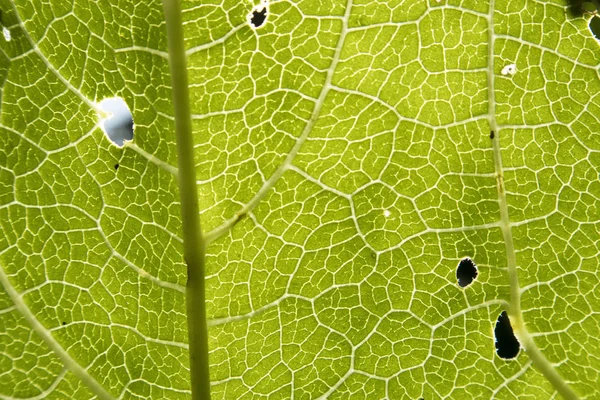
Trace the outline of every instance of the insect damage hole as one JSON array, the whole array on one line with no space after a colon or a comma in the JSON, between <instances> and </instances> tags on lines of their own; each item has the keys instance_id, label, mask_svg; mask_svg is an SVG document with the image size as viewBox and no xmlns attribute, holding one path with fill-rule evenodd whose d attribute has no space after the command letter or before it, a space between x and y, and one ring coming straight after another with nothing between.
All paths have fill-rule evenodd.
<instances>
[{"instance_id":1,"label":"insect damage hole","mask_svg":"<svg viewBox=\"0 0 600 400\"><path fill-rule=\"evenodd\" d=\"M567 8L571 18L577 18L581 17L585 14L591 12L597 8L594 3L594 1L580 0L567 0L568 7Z\"/></svg>"},{"instance_id":2,"label":"insect damage hole","mask_svg":"<svg viewBox=\"0 0 600 400\"><path fill-rule=\"evenodd\" d=\"M512 359L516 357L519 352L520 344L515 336L508 316L505 310L500 315L496 323L494 330L496 352L499 357L505 359Z\"/></svg>"},{"instance_id":3,"label":"insect damage hole","mask_svg":"<svg viewBox=\"0 0 600 400\"><path fill-rule=\"evenodd\" d=\"M134 124L131 112L125 101L119 97L103 99L99 104L99 108L105 113L100 122L100 126L110 140L119 147L123 146L125 141L129 141L133 139L134 129Z\"/></svg>"},{"instance_id":4,"label":"insect damage hole","mask_svg":"<svg viewBox=\"0 0 600 400\"><path fill-rule=\"evenodd\" d=\"M596 16L592 17L589 23L589 29L596 39L600 41L600 18L599 16Z\"/></svg>"},{"instance_id":5,"label":"insect damage hole","mask_svg":"<svg viewBox=\"0 0 600 400\"><path fill-rule=\"evenodd\" d=\"M258 6L255 6L251 13L248 16L249 24L255 29L263 26L267 18L268 12L268 5L266 1L262 1Z\"/></svg>"},{"instance_id":6,"label":"insect damage hole","mask_svg":"<svg viewBox=\"0 0 600 400\"><path fill-rule=\"evenodd\" d=\"M458 285L463 288L471 284L478 274L477 268L475 264L471 259L467 257L460 261L457 268L456 275L458 281Z\"/></svg>"}]
</instances>

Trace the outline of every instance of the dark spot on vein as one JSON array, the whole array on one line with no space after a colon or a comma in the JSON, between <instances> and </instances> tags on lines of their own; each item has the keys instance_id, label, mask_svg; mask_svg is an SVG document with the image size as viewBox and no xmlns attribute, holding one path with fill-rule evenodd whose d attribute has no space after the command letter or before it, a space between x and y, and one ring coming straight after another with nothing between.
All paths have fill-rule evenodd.
<instances>
[{"instance_id":1,"label":"dark spot on vein","mask_svg":"<svg viewBox=\"0 0 600 400\"><path fill-rule=\"evenodd\" d=\"M477 268L474 262L470 258L466 258L461 260L457 268L456 274L459 287L465 287L471 284L478 274Z\"/></svg>"},{"instance_id":2,"label":"dark spot on vein","mask_svg":"<svg viewBox=\"0 0 600 400\"><path fill-rule=\"evenodd\" d=\"M600 17L596 16L594 16L590 21L589 26L590 30L597 40L598 39L600 42Z\"/></svg>"},{"instance_id":3,"label":"dark spot on vein","mask_svg":"<svg viewBox=\"0 0 600 400\"><path fill-rule=\"evenodd\" d=\"M117 164L114 165L114 169L117 170L118 170L119 166L118 162Z\"/></svg>"},{"instance_id":4,"label":"dark spot on vein","mask_svg":"<svg viewBox=\"0 0 600 400\"><path fill-rule=\"evenodd\" d=\"M494 139L495 135L493 130L491 131L490 132L490 139Z\"/></svg>"},{"instance_id":5,"label":"dark spot on vein","mask_svg":"<svg viewBox=\"0 0 600 400\"><path fill-rule=\"evenodd\" d=\"M252 13L251 21L250 21L252 25L256 28L262 26L266 18L267 12L267 8L263 7L261 11L254 10Z\"/></svg>"},{"instance_id":6,"label":"dark spot on vein","mask_svg":"<svg viewBox=\"0 0 600 400\"><path fill-rule=\"evenodd\" d=\"M66 322L63 321L62 324L63 326L66 325Z\"/></svg>"},{"instance_id":7,"label":"dark spot on vein","mask_svg":"<svg viewBox=\"0 0 600 400\"><path fill-rule=\"evenodd\" d=\"M243 212L245 213L239 214L236 215L236 220L234 221L234 225L235 225L247 216L247 213Z\"/></svg>"},{"instance_id":8,"label":"dark spot on vein","mask_svg":"<svg viewBox=\"0 0 600 400\"><path fill-rule=\"evenodd\" d=\"M512 359L516 357L520 348L519 342L515 336L507 313L504 310L500 315L496 323L494 331L496 352L500 358L507 359Z\"/></svg>"}]
</instances>

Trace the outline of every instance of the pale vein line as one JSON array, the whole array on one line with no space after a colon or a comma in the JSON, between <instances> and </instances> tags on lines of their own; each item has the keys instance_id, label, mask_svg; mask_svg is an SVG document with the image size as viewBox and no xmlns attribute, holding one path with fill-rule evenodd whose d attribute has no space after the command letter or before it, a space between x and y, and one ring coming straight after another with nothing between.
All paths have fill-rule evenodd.
<instances>
[{"instance_id":1,"label":"pale vein line","mask_svg":"<svg viewBox=\"0 0 600 400\"><path fill-rule=\"evenodd\" d=\"M15 16L18 21L18 23L27 39L32 47L33 51L39 56L41 60L52 73L72 92L77 96L86 104L92 109L98 112L102 112L101 111L94 102L89 99L85 96L66 79L60 73L50 62L38 47L29 34L29 32L25 26L14 3L12 3Z\"/></svg>"},{"instance_id":2,"label":"pale vein line","mask_svg":"<svg viewBox=\"0 0 600 400\"><path fill-rule=\"evenodd\" d=\"M577 60L570 59L565 55L559 53L558 49L554 49L546 47L530 42L524 40L520 38L511 36L509 35L495 34L495 38L499 38L504 40L517 42L522 46L527 46L538 49L542 52L547 52L553 54L558 57L562 59L566 60L582 68L595 71L598 75L599 73L597 69L598 64L594 65L585 64Z\"/></svg>"},{"instance_id":3,"label":"pale vein line","mask_svg":"<svg viewBox=\"0 0 600 400\"><path fill-rule=\"evenodd\" d=\"M459 121L455 121L445 124L433 125L415 118L411 118L401 115L396 108L396 107L382 100L378 97L357 90L344 88L338 86L332 85L333 89L341 93L359 96L369 99L374 103L380 104L390 110L397 117L400 122L409 122L426 127L430 129L437 130L459 126L463 126L472 122L477 122L485 118L485 115L479 115L464 119Z\"/></svg>"},{"instance_id":4,"label":"pale vein line","mask_svg":"<svg viewBox=\"0 0 600 400\"><path fill-rule=\"evenodd\" d=\"M317 398L320 400L328 399L351 375L355 373L354 366L351 366L345 374L333 385L331 387L327 392ZM354 364L354 362L355 358L353 356L352 358L352 364Z\"/></svg>"},{"instance_id":5,"label":"pale vein line","mask_svg":"<svg viewBox=\"0 0 600 400\"><path fill-rule=\"evenodd\" d=\"M0 315L7 313L9 313L17 309L16 308L13 304L13 306L8 307L1 310L0 311Z\"/></svg>"},{"instance_id":6,"label":"pale vein line","mask_svg":"<svg viewBox=\"0 0 600 400\"><path fill-rule=\"evenodd\" d=\"M496 398L497 394L504 388L509 386L508 385L514 381L516 381L524 374L525 374L532 364L531 360L530 359L523 367L520 371L513 375L509 378L506 378L502 383L502 384L497 387L492 394L492 398ZM512 390L508 389L506 390L510 390L512 394Z\"/></svg>"},{"instance_id":7,"label":"pale vein line","mask_svg":"<svg viewBox=\"0 0 600 400\"><path fill-rule=\"evenodd\" d=\"M66 367L86 385L95 395L104 400L112 400L113 398L82 366L78 364L56 340L48 330L37 320L35 316L25 303L13 286L4 271L3 267L0 267L0 282L18 310L36 333L40 336L52 351L59 357Z\"/></svg>"},{"instance_id":8,"label":"pale vein line","mask_svg":"<svg viewBox=\"0 0 600 400\"><path fill-rule=\"evenodd\" d=\"M482 308L488 308L493 305L499 305L505 308L507 308L509 304L507 301L500 299L495 299L497 300L492 300L482 303L467 307L453 314L436 324L430 327L434 333L439 327L444 325L452 320L464 315L468 314L470 312L478 310Z\"/></svg>"},{"instance_id":9,"label":"pale vein line","mask_svg":"<svg viewBox=\"0 0 600 400\"><path fill-rule=\"evenodd\" d=\"M130 148L145 158L150 162L156 165L160 168L170 173L176 177L178 176L178 169L170 164L166 162L147 152L140 147L132 141L124 141L123 147Z\"/></svg>"},{"instance_id":10,"label":"pale vein line","mask_svg":"<svg viewBox=\"0 0 600 400\"><path fill-rule=\"evenodd\" d=\"M210 327L221 325L225 324L249 319L255 316L263 313L277 306L287 299L298 299L312 303L314 299L307 298L301 295L286 293L280 297L276 300L270 303L264 305L254 310L247 313L238 315L220 318L208 319L206 324Z\"/></svg>"},{"instance_id":11,"label":"pale vein line","mask_svg":"<svg viewBox=\"0 0 600 400\"><path fill-rule=\"evenodd\" d=\"M209 232L204 235L205 243L208 244L230 230L237 222L241 218L254 209L258 203L262 200L270 189L274 187L276 183L279 179L289 167L310 133L316 122L322 110L327 95L333 87L331 83L338 63L340 58L341 52L348 28L348 22L352 0L348 0L348 8L342 22L342 27L334 55L322 90L318 98L312 113L311 117L305 126L301 135L285 160L248 203L243 206L234 216L228 219L225 223Z\"/></svg>"},{"instance_id":12,"label":"pale vein line","mask_svg":"<svg viewBox=\"0 0 600 400\"><path fill-rule=\"evenodd\" d=\"M515 335L533 363L544 376L565 399L578 399L578 397L536 345L534 340L527 330L521 308L521 290L519 284L516 255L504 184L502 162L502 156L500 147L498 127L496 121L495 105L494 68L494 54L495 40L497 36L494 32L494 22L495 0L491 0L489 5L488 26L488 69L487 80L488 88L489 120L490 128L495 134L492 140L495 167L497 174L497 186L500 215L500 227L503 235L507 257L508 274L510 289L510 302L508 310L509 318Z\"/></svg>"},{"instance_id":13,"label":"pale vein line","mask_svg":"<svg viewBox=\"0 0 600 400\"><path fill-rule=\"evenodd\" d=\"M187 389L178 389L174 387L168 387L163 384L156 382L151 382L151 386L154 388L161 389L166 391L191 395L191 390ZM146 385L150 383L148 380L139 378L130 381L124 386L118 398L119 399L127 398L131 398L133 396L125 396L129 390L129 387L134 384L140 382ZM167 397L162 397L162 399L169 398ZM192 398L187 396L183 398Z\"/></svg>"},{"instance_id":14,"label":"pale vein line","mask_svg":"<svg viewBox=\"0 0 600 400\"><path fill-rule=\"evenodd\" d=\"M147 279L152 282L159 286L164 288L168 288L185 294L185 288L181 285L174 283L164 281L152 275L143 269L137 266L130 261L119 253L108 243L108 240L105 236L105 243L107 243L107 247L111 250L113 256L118 259L124 263L129 267L135 271L143 278Z\"/></svg>"},{"instance_id":15,"label":"pale vein line","mask_svg":"<svg viewBox=\"0 0 600 400\"><path fill-rule=\"evenodd\" d=\"M35 396L25 398L23 397L15 397L0 395L3 400L33 400L46 399L56 388L63 379L67 372L67 368L63 368L61 372L57 376L50 386L39 394Z\"/></svg>"},{"instance_id":16,"label":"pale vein line","mask_svg":"<svg viewBox=\"0 0 600 400\"><path fill-rule=\"evenodd\" d=\"M153 338L146 335L141 332L135 327L118 323L111 322L107 324L97 323L89 321L75 321L67 325L69 326L73 326L78 324L82 324L90 326L97 326L103 328L110 328L114 327L126 330L131 332L138 336L146 342L149 342L166 346L167 347L175 347L182 348L187 350L189 347L188 343ZM57 331L63 329L63 324L57 327L49 330L50 332Z\"/></svg>"},{"instance_id":17,"label":"pale vein line","mask_svg":"<svg viewBox=\"0 0 600 400\"><path fill-rule=\"evenodd\" d=\"M21 138L28 143L42 152L47 153L45 152L49 151L43 148L37 143L27 137L22 133L8 126L1 124L0 125L0 129L4 129L14 134L18 137ZM47 157L47 155L44 156Z\"/></svg>"},{"instance_id":18,"label":"pale vein line","mask_svg":"<svg viewBox=\"0 0 600 400\"><path fill-rule=\"evenodd\" d=\"M99 232L107 248L111 251L111 255L118 259L135 271L143 278L147 279L152 282L161 287L170 289L185 293L185 287L176 283L164 281L131 262L124 256L119 253L112 245L103 230L100 224L100 218L96 219L84 210L76 206L65 204L46 206L31 206L23 204L17 201L0 206L0 208L4 208L8 205L15 204L25 208L36 208L36 209L61 207L72 208L82 213L90 220L95 222L96 226L91 228L80 231L87 231L92 230L95 232ZM141 221L143 224L156 227L171 235L173 239L180 241L178 237L171 234L164 228L160 227L159 225L151 224ZM104 206L100 213L102 216L105 208L114 208L111 206ZM128 216L140 221L138 217L129 214ZM14 247L12 246L6 249Z\"/></svg>"},{"instance_id":19,"label":"pale vein line","mask_svg":"<svg viewBox=\"0 0 600 400\"><path fill-rule=\"evenodd\" d=\"M230 31L226 34L220 38L211 42L196 46L191 48L186 51L186 55L189 57L196 53L210 48L223 43L229 38L235 34L243 28L246 24L246 22L235 27Z\"/></svg>"},{"instance_id":20,"label":"pale vein line","mask_svg":"<svg viewBox=\"0 0 600 400\"><path fill-rule=\"evenodd\" d=\"M132 47L114 49L112 50L116 53L135 51L146 52L163 58L168 60L168 53L163 51L158 50L145 47L141 46L130 46Z\"/></svg>"}]
</instances>

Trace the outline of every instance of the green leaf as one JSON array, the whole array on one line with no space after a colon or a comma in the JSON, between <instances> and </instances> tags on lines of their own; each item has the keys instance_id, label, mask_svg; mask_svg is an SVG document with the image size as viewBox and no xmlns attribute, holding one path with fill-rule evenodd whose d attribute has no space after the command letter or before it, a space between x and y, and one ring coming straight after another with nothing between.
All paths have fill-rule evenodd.
<instances>
[{"instance_id":1,"label":"green leaf","mask_svg":"<svg viewBox=\"0 0 600 400\"><path fill-rule=\"evenodd\" d=\"M246 1L226 0L211 2L185 1L183 13L195 155L195 171L206 254L206 305L212 398L249 398L521 398L600 397L600 290L600 46L587 27L592 15L578 15L562 1L354 0ZM191 397L185 290L187 280L178 181L175 123L164 16L160 1L0 0L2 30L10 32L0 37L0 398L93 398L186 399ZM100 100L123 97L134 116L135 138L121 148L112 144L100 127ZM523 348L513 360L500 359L495 352L494 325L505 310ZM477 265L478 277L465 289L457 285L456 268L468 256ZM257 30L248 23L253 11L267 7L267 19Z\"/></svg>"}]
</instances>

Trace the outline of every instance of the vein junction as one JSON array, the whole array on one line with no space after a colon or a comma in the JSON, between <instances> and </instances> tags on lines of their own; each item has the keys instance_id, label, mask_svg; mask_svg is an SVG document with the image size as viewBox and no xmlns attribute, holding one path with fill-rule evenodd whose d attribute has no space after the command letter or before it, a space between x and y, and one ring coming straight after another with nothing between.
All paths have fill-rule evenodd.
<instances>
[{"instance_id":1,"label":"vein junction","mask_svg":"<svg viewBox=\"0 0 600 400\"><path fill-rule=\"evenodd\" d=\"M215 391L236 386L243 393L284 393L284 397L346 393L359 397L445 397L462 394L458 376L468 374L489 397L502 396L543 373L563 397L572 396L564 380L584 379L597 369L593 356L573 367L573 354L584 354L598 323L592 294L597 286L597 217L593 211L598 152L594 135L596 98L599 62L582 50L581 33L566 36L532 20L535 14L560 22L564 11L559 5L533 2L510 6L478 4L469 9L444 3L335 4L271 1L268 20L259 30L247 28L245 13L199 2L184 13L190 32L208 32L188 39L198 191L208 247L208 306ZM24 22L9 23L14 47L20 31L27 32L25 49L2 47L1 55L18 74L1 75L0 139L7 140L0 180L13 189L0 194L0 219L5 242L0 242L3 286L17 297L1 316L29 315L28 329L45 336L51 352L59 359L56 388L69 379L62 363L99 379L93 364L115 354L114 367L130 374L127 384L106 378L121 398L149 386L173 394L187 393L185 318L182 308L185 272L180 259L181 245L170 105L161 103L168 74L165 49L132 37L118 38L86 28L86 15L105 15L76 9L40 28L24 8ZM123 90L134 110L139 137L120 154L103 142L93 110L97 94ZM493 356L492 322L506 308L528 358L507 377ZM161 16L141 4L131 12L148 37L160 37ZM457 288L454 269L465 255L476 260L480 274L468 289ZM65 64L49 38L66 29L76 47ZM83 338L103 338L89 344L91 362L68 364L86 353L64 343L78 343ZM545 33L539 36L503 30L514 18ZM49 100L31 106L37 116L21 123L23 98ZM556 358L548 349L569 342L574 350ZM546 385L531 387L531 396L548 396ZM100 49L105 58L75 57ZM567 366L585 372L558 377ZM579 312L573 312L563 299L568 293ZM508 65L516 65L514 75L500 73ZM103 76L94 75L93 65L103 65ZM90 30L85 42L73 40ZM533 336L552 363L537 349ZM55 138L38 134L53 130Z\"/></svg>"}]
</instances>

